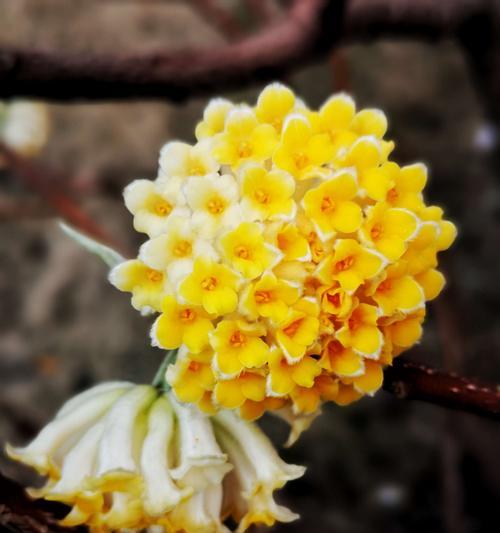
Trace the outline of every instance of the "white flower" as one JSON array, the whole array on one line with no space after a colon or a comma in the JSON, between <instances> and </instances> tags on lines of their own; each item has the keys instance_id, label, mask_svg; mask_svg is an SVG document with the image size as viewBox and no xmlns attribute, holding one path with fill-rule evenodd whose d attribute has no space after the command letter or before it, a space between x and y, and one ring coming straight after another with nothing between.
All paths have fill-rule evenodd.
<instances>
[{"instance_id":1,"label":"white flower","mask_svg":"<svg viewBox=\"0 0 500 533\"><path fill-rule=\"evenodd\" d=\"M134 228L139 232L145 233L150 237L156 236L164 232L168 219L173 215L188 215L189 211L185 206L185 199L181 189L181 184L179 180L171 180L167 183L161 182L155 182L143 179L133 181L124 189L124 198L126 207L134 216Z\"/></svg>"},{"instance_id":2,"label":"white flower","mask_svg":"<svg viewBox=\"0 0 500 533\"><path fill-rule=\"evenodd\" d=\"M69 526L87 524L91 532L114 531L138 531L148 528L151 533L175 532L196 533L229 532L223 521L229 515L241 522L237 531L242 532L253 523L260 522L270 525L276 521L290 521L298 516L273 502L273 491L303 474L304 468L283 463L270 442L255 424L243 421L230 412L221 412L213 419L193 406L180 404L168 393L163 393L148 385L136 385L126 382L112 382L97 386L68 401L54 418L26 448L7 447L7 453L13 458L31 466L49 478L44 488L30 490L31 496L65 502L72 509L61 523Z\"/></svg>"},{"instance_id":3,"label":"white flower","mask_svg":"<svg viewBox=\"0 0 500 533\"><path fill-rule=\"evenodd\" d=\"M139 254L140 259L151 268L167 272L169 279L174 282L187 274L192 270L193 260L197 257L205 257L215 261L219 258L210 241L200 236L198 231L194 229L191 219L187 217L171 216L165 225L165 233L153 238L142 245Z\"/></svg>"},{"instance_id":4,"label":"white flower","mask_svg":"<svg viewBox=\"0 0 500 533\"><path fill-rule=\"evenodd\" d=\"M189 178L184 190L188 203L193 212L192 223L202 234L212 238L220 229L236 227L241 220L241 210L238 202L239 198L238 186L235 179L229 175L222 175L213 174L203 177L193 177Z\"/></svg>"},{"instance_id":5,"label":"white flower","mask_svg":"<svg viewBox=\"0 0 500 533\"><path fill-rule=\"evenodd\" d=\"M160 181L165 178L180 178L184 179L193 176L202 176L212 173L218 173L220 166L211 154L211 147L209 142L201 142L193 146L177 141L167 143L163 146L160 152L159 167L160 167L159 178Z\"/></svg>"}]
</instances>

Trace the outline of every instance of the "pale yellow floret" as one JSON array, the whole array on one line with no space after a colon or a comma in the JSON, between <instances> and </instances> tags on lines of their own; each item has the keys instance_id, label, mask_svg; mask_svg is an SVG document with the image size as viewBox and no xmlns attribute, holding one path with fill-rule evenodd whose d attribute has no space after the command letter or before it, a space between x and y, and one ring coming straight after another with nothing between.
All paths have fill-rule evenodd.
<instances>
[{"instance_id":1,"label":"pale yellow floret","mask_svg":"<svg viewBox=\"0 0 500 533\"><path fill-rule=\"evenodd\" d=\"M219 171L220 166L211 154L211 147L209 142L201 142L193 146L179 141L176 141L165 144L160 151L159 167L160 171L159 176L160 180L167 178L178 178L185 179L191 176L202 176L215 173Z\"/></svg>"},{"instance_id":2,"label":"pale yellow floret","mask_svg":"<svg viewBox=\"0 0 500 533\"><path fill-rule=\"evenodd\" d=\"M229 165L236 168L242 163L248 161L263 161L269 158L272 154L278 139L275 128L269 124L260 124L255 114L250 108L242 106L242 107L231 110L226 119L223 132L218 136L214 138L213 153L214 157L220 164Z\"/></svg>"},{"instance_id":3,"label":"pale yellow floret","mask_svg":"<svg viewBox=\"0 0 500 533\"><path fill-rule=\"evenodd\" d=\"M219 247L223 258L233 269L237 271L246 279L254 279L262 274L265 270L270 269L277 264L281 257L279 250L266 243L262 234L262 230L260 225L256 223L244 222L235 229L228 232L219 239Z\"/></svg>"},{"instance_id":4,"label":"pale yellow floret","mask_svg":"<svg viewBox=\"0 0 500 533\"><path fill-rule=\"evenodd\" d=\"M239 203L239 194L237 182L231 175L221 175L214 174L203 177L190 177L184 189L188 204L192 211L191 223L198 233L212 239L218 231L227 228L233 228L241 222L241 211Z\"/></svg>"},{"instance_id":5,"label":"pale yellow floret","mask_svg":"<svg viewBox=\"0 0 500 533\"><path fill-rule=\"evenodd\" d=\"M215 98L209 102L203 113L203 120L197 124L195 132L196 138L199 140L212 138L215 135L223 131L226 118L229 112L235 106L229 101L222 98Z\"/></svg>"},{"instance_id":6,"label":"pale yellow floret","mask_svg":"<svg viewBox=\"0 0 500 533\"><path fill-rule=\"evenodd\" d=\"M133 307L145 313L152 311L160 311L163 298L166 294L170 292L167 276L161 271L151 268L139 260L128 260L118 265L112 269L109 275L109 281L121 291L130 292L132 296L131 302Z\"/></svg>"},{"instance_id":7,"label":"pale yellow floret","mask_svg":"<svg viewBox=\"0 0 500 533\"><path fill-rule=\"evenodd\" d=\"M237 274L227 266L200 258L195 261L192 272L180 283L178 290L179 296L188 303L202 306L207 312L218 316L230 313L236 309L238 301L237 293L236 291L240 284L240 280Z\"/></svg>"},{"instance_id":8,"label":"pale yellow floret","mask_svg":"<svg viewBox=\"0 0 500 533\"><path fill-rule=\"evenodd\" d=\"M153 237L158 235L165 231L167 222L171 215L179 215L184 216L188 215L188 211L185 205L185 200L181 190L181 184L176 180L170 181L165 185L160 182L154 182L142 179L140 180L135 180L126 187L123 193L126 207L134 216L134 228L139 232L146 233L148 236Z\"/></svg>"},{"instance_id":9,"label":"pale yellow floret","mask_svg":"<svg viewBox=\"0 0 500 533\"><path fill-rule=\"evenodd\" d=\"M241 205L244 219L249 221L258 220L289 220L295 215L296 207L293 197L295 189L295 183L291 175L285 172L278 170L267 171L264 167L256 164L247 164L240 170Z\"/></svg>"},{"instance_id":10,"label":"pale yellow floret","mask_svg":"<svg viewBox=\"0 0 500 533\"><path fill-rule=\"evenodd\" d=\"M261 337L265 335L265 328L262 324L256 323L250 323L243 320L221 320L215 329L210 335L210 343L215 353L214 360L214 364L216 372L225 377L234 377L238 375L245 369L259 368L267 362L270 350L268 346Z\"/></svg>"},{"instance_id":11,"label":"pale yellow floret","mask_svg":"<svg viewBox=\"0 0 500 533\"><path fill-rule=\"evenodd\" d=\"M303 116L298 114L292 114L286 120L284 124L280 142L277 147L273 155L273 161L276 166L286 171L299 180L320 176L325 174L325 169L320 168L331 158L332 152L332 146L328 134L315 134L310 122Z\"/></svg>"},{"instance_id":12,"label":"pale yellow floret","mask_svg":"<svg viewBox=\"0 0 500 533\"><path fill-rule=\"evenodd\" d=\"M362 222L362 212L360 206L353 201L357 194L357 184L354 176L347 172L342 172L322 182L318 187L309 189L303 198L302 205L307 216L314 224L316 229L322 240L328 240L338 232L351 233L359 229Z\"/></svg>"}]
</instances>

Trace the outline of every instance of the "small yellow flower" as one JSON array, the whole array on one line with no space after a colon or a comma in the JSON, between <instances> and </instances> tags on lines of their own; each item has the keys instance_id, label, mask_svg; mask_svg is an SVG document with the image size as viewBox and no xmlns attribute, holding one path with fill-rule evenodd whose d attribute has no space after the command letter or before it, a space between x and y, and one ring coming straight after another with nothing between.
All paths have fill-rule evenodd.
<instances>
[{"instance_id":1,"label":"small yellow flower","mask_svg":"<svg viewBox=\"0 0 500 533\"><path fill-rule=\"evenodd\" d=\"M213 155L220 164L228 165L235 167L245 161L263 161L271 156L277 141L277 135L274 127L268 124L259 124L254 112L251 109L244 107L232 109L228 115L225 122L224 130L219 136L214 139Z\"/></svg>"},{"instance_id":2,"label":"small yellow flower","mask_svg":"<svg viewBox=\"0 0 500 533\"><path fill-rule=\"evenodd\" d=\"M341 342L343 346L350 348L355 352L367 358L377 359L382 348L384 339L381 331L377 326L377 321L380 315L379 309L371 304L360 303L353 310L341 329L336 332L336 338Z\"/></svg>"},{"instance_id":3,"label":"small yellow flower","mask_svg":"<svg viewBox=\"0 0 500 533\"><path fill-rule=\"evenodd\" d=\"M425 312L420 310L415 313L399 320L395 321L383 328L385 337L395 346L406 349L414 345L422 337L422 324Z\"/></svg>"},{"instance_id":4,"label":"small yellow flower","mask_svg":"<svg viewBox=\"0 0 500 533\"><path fill-rule=\"evenodd\" d=\"M319 111L319 122L321 131L328 133L334 142L339 133L343 132L349 128L355 115L355 104L352 98L348 95L344 93L340 93L332 96L323 104Z\"/></svg>"},{"instance_id":5,"label":"small yellow flower","mask_svg":"<svg viewBox=\"0 0 500 533\"><path fill-rule=\"evenodd\" d=\"M203 177L190 177L184 189L188 204L192 211L192 225L201 234L209 238L214 237L216 233L222 229L235 227L241 220L238 186L234 178L229 175L218 175L214 174Z\"/></svg>"},{"instance_id":6,"label":"small yellow flower","mask_svg":"<svg viewBox=\"0 0 500 533\"><path fill-rule=\"evenodd\" d=\"M343 377L351 377L361 375L365 370L364 358L359 354L355 352L350 348L345 348L338 340L330 339L326 344L322 352L322 356L318 363L321 367L338 376Z\"/></svg>"},{"instance_id":7,"label":"small yellow flower","mask_svg":"<svg viewBox=\"0 0 500 533\"><path fill-rule=\"evenodd\" d=\"M286 224L278 229L275 234L276 246L283 254L283 260L288 261L311 261L311 253L307 239L302 235L300 233L297 227L292 224Z\"/></svg>"},{"instance_id":8,"label":"small yellow flower","mask_svg":"<svg viewBox=\"0 0 500 533\"><path fill-rule=\"evenodd\" d=\"M210 335L210 343L215 352L215 359L214 359L216 371L227 377L233 377L239 375L244 369L259 368L267 362L270 350L268 345L260 338L265 335L265 327L258 323L249 323L242 320L224 320L220 321L215 329Z\"/></svg>"},{"instance_id":9,"label":"small yellow flower","mask_svg":"<svg viewBox=\"0 0 500 533\"><path fill-rule=\"evenodd\" d=\"M170 280L175 281L187 275L192 269L193 261L198 257L215 261L219 258L211 242L200 235L195 229L190 218L175 216L171 216L166 224L164 233L149 240L142 245L139 252L139 258L150 267L162 271L166 271Z\"/></svg>"},{"instance_id":10,"label":"small yellow flower","mask_svg":"<svg viewBox=\"0 0 500 533\"><path fill-rule=\"evenodd\" d=\"M285 172L278 170L267 171L264 167L254 164L249 164L242 168L240 175L241 191L241 204L245 220L266 220L289 219L294 216L296 207L293 198L295 183L292 177Z\"/></svg>"},{"instance_id":11,"label":"small yellow flower","mask_svg":"<svg viewBox=\"0 0 500 533\"><path fill-rule=\"evenodd\" d=\"M380 109L364 109L357 112L350 125L351 129L361 136L372 135L381 140L387 131L388 123L386 116Z\"/></svg>"},{"instance_id":12,"label":"small yellow flower","mask_svg":"<svg viewBox=\"0 0 500 533\"><path fill-rule=\"evenodd\" d=\"M133 307L145 313L161 310L161 303L166 293L171 291L167 279L163 272L151 268L138 260L128 260L118 265L112 269L109 275L110 282L121 291L133 293L131 301Z\"/></svg>"},{"instance_id":13,"label":"small yellow flower","mask_svg":"<svg viewBox=\"0 0 500 533\"><path fill-rule=\"evenodd\" d=\"M209 139L215 135L223 131L226 118L230 110L234 108L234 105L228 100L221 98L216 98L211 100L205 109L203 115L203 120L196 125L195 135L198 140Z\"/></svg>"},{"instance_id":14,"label":"small yellow flower","mask_svg":"<svg viewBox=\"0 0 500 533\"><path fill-rule=\"evenodd\" d=\"M267 269L275 265L280 258L279 251L266 243L262 234L261 227L256 223L244 222L234 230L226 233L223 237L220 238L219 245L223 258L246 279L254 279L263 273Z\"/></svg>"},{"instance_id":15,"label":"small yellow flower","mask_svg":"<svg viewBox=\"0 0 500 533\"><path fill-rule=\"evenodd\" d=\"M220 167L216 160L212 156L209 142L202 142L192 146L186 143L175 141L167 144L161 148L159 164L160 170L160 179L165 178L180 178L185 179L191 176L203 176L218 172Z\"/></svg>"},{"instance_id":16,"label":"small yellow flower","mask_svg":"<svg viewBox=\"0 0 500 533\"><path fill-rule=\"evenodd\" d=\"M295 103L295 95L289 88L279 83L272 83L265 88L259 95L255 109L256 116L260 122L269 124L273 126L278 134L282 128L285 117L294 109Z\"/></svg>"},{"instance_id":17,"label":"small yellow flower","mask_svg":"<svg viewBox=\"0 0 500 533\"><path fill-rule=\"evenodd\" d=\"M209 333L214 327L210 317L203 308L189 305L179 305L173 296L166 296L162 303L162 312L153 325L151 332L151 336L154 345L166 349L172 349L179 348L183 343L193 353L199 353L208 346L208 337Z\"/></svg>"},{"instance_id":18,"label":"small yellow flower","mask_svg":"<svg viewBox=\"0 0 500 533\"><path fill-rule=\"evenodd\" d=\"M405 209L397 208L390 208L387 204L379 203L369 209L366 220L360 231L361 240L366 244L373 247L390 261L396 261L403 255L407 248L407 243L414 238L419 228L419 223L418 219L412 212Z\"/></svg>"},{"instance_id":19,"label":"small yellow flower","mask_svg":"<svg viewBox=\"0 0 500 533\"><path fill-rule=\"evenodd\" d=\"M198 353L191 353L187 347L182 347L178 352L175 364L169 365L166 375L166 379L179 401L189 403L198 403L203 401L204 396L207 392L211 393L215 385L215 378L211 366L213 351L209 348Z\"/></svg>"},{"instance_id":20,"label":"small yellow flower","mask_svg":"<svg viewBox=\"0 0 500 533\"><path fill-rule=\"evenodd\" d=\"M321 368L316 360L309 356L305 356L297 362L293 364L288 363L281 350L275 349L270 352L269 361L268 389L272 395L283 396L290 394L297 385L307 388L311 388L314 384L314 380L321 372Z\"/></svg>"},{"instance_id":21,"label":"small yellow flower","mask_svg":"<svg viewBox=\"0 0 500 533\"><path fill-rule=\"evenodd\" d=\"M322 240L327 240L333 237L337 232L352 233L359 229L362 222L362 212L360 206L353 201L357 193L357 185L354 176L347 172L342 172L323 182L317 187L308 190L303 199L302 203L305 213L314 224Z\"/></svg>"},{"instance_id":22,"label":"small yellow flower","mask_svg":"<svg viewBox=\"0 0 500 533\"><path fill-rule=\"evenodd\" d=\"M289 307L297 301L300 295L300 291L298 287L293 285L289 282L278 279L273 273L267 272L258 280L248 285L243 291L240 298L240 306L239 311L250 320L256 320L260 317L268 318L275 323L281 322L287 316Z\"/></svg>"},{"instance_id":23,"label":"small yellow flower","mask_svg":"<svg viewBox=\"0 0 500 533\"><path fill-rule=\"evenodd\" d=\"M417 274L414 278L418 284L422 287L426 300L432 300L437 297L444 287L446 282L443 274L437 270L432 268Z\"/></svg>"},{"instance_id":24,"label":"small yellow flower","mask_svg":"<svg viewBox=\"0 0 500 533\"><path fill-rule=\"evenodd\" d=\"M319 290L319 293L322 311L323 311L340 319L344 318L351 312L353 304L353 299L351 295L337 285L328 287L323 285Z\"/></svg>"},{"instance_id":25,"label":"small yellow flower","mask_svg":"<svg viewBox=\"0 0 500 533\"><path fill-rule=\"evenodd\" d=\"M266 396L266 380L264 376L251 372L245 371L233 379L218 381L214 389L214 397L217 404L221 407L228 409L234 409L242 407L244 403L248 400L255 402L262 402Z\"/></svg>"},{"instance_id":26,"label":"small yellow flower","mask_svg":"<svg viewBox=\"0 0 500 533\"><path fill-rule=\"evenodd\" d=\"M318 334L319 328L319 307L313 300L309 300L304 298L296 303L289 311L287 316L278 326L276 333L276 339L288 362L293 364L300 360L305 354L308 348L315 340Z\"/></svg>"},{"instance_id":27,"label":"small yellow flower","mask_svg":"<svg viewBox=\"0 0 500 533\"><path fill-rule=\"evenodd\" d=\"M236 291L239 284L239 278L236 273L226 266L199 258L195 261L193 266L193 270L181 283L178 289L180 296L188 303L202 306L208 313L220 316L225 314L230 313L236 309L238 300Z\"/></svg>"},{"instance_id":28,"label":"small yellow flower","mask_svg":"<svg viewBox=\"0 0 500 533\"><path fill-rule=\"evenodd\" d=\"M365 366L363 374L352 378L343 378L343 382L347 385L352 384L355 391L361 395L366 394L372 396L375 392L379 390L383 383L383 368L378 362L374 361L366 360L364 364Z\"/></svg>"},{"instance_id":29,"label":"small yellow flower","mask_svg":"<svg viewBox=\"0 0 500 533\"><path fill-rule=\"evenodd\" d=\"M187 215L188 211L185 205L185 200L180 188L180 184L174 180L165 185L160 183L142 179L134 181L127 186L124 191L124 198L126 207L134 216L134 227L136 231L148 234L148 236L153 237L160 234L165 231L167 220L172 215Z\"/></svg>"},{"instance_id":30,"label":"small yellow flower","mask_svg":"<svg viewBox=\"0 0 500 533\"><path fill-rule=\"evenodd\" d=\"M392 184L391 188L387 192L385 200L391 205L395 207L401 207L416 212L420 210L424 205L422 195L422 191L427 181L427 169L425 165L419 163L403 167L399 171L394 173Z\"/></svg>"},{"instance_id":31,"label":"small yellow flower","mask_svg":"<svg viewBox=\"0 0 500 533\"><path fill-rule=\"evenodd\" d=\"M318 275L324 284L330 284L335 281L339 283L342 289L351 293L357 289L362 283L375 277L382 269L385 265L384 259L377 253L362 246L356 241L352 239L340 239L335 242L333 254L328 256L318 267Z\"/></svg>"},{"instance_id":32,"label":"small yellow flower","mask_svg":"<svg viewBox=\"0 0 500 533\"><path fill-rule=\"evenodd\" d=\"M273 155L273 161L276 166L290 173L296 178L300 180L324 174L324 170L320 167L326 163L331 156L332 148L328 135L324 134L315 134L311 125L307 119L303 116L298 114L292 114L286 119L283 129L281 140Z\"/></svg>"},{"instance_id":33,"label":"small yellow flower","mask_svg":"<svg viewBox=\"0 0 500 533\"><path fill-rule=\"evenodd\" d=\"M418 282L411 276L407 275L404 263L400 263L387 268L380 280L373 284L373 288L368 292L376 302L384 315L389 316L398 311L404 313L410 313L425 305L425 300L424 292Z\"/></svg>"}]
</instances>

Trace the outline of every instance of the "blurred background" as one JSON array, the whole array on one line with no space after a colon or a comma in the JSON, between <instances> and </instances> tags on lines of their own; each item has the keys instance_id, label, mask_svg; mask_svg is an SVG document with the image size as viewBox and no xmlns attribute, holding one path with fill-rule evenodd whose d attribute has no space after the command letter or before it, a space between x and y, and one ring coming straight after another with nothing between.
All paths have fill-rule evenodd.
<instances>
[{"instance_id":1,"label":"blurred background","mask_svg":"<svg viewBox=\"0 0 500 533\"><path fill-rule=\"evenodd\" d=\"M497 130L477 90L462 48L451 38L430 43L412 39L380 39L373 43L342 45L322 61L298 69L284 80L312 106L319 106L331 93L342 90L352 93L359 106L381 107L390 119L389 137L396 141L394 159L403 164L422 160L430 166L427 201L441 205L459 228L459 239L440 259L449 283L439 300L431 304L422 343L404 357L491 382L500 382L500 190ZM365 399L350 407L325 406L323 415L291 450L282 451L287 460L309 466L305 477L287 485L280 498L303 516L300 521L273 529L282 532L383 533L493 533L500 522L500 429L495 422L421 403L404 402L382 391L373 399ZM150 382L163 353L148 346L149 321L131 308L128 295L117 291L106 281L106 267L75 244L58 229L55 212L27 181L6 165L0 171L0 442L22 443L30 439L68 397L98 381L114 378ZM131 217L122 204L121 190L135 177L155 178L159 148L168 140L194 141L193 130L209 98L194 99L183 105L138 100L129 102L50 105L51 133L47 144L33 164L45 166L49 188L66 191L122 250L134 253L143 237L133 231ZM0 44L40 47L84 53L146 50L160 46L170 49L199 46L207 49L256 31L269 18L282 16L282 2L119 0L0 0ZM31 472L0 457L0 471L23 484L33 481ZM262 423L277 445L284 441L286 428L266 418ZM253 103L261 85L224 95L231 99Z\"/></svg>"}]
</instances>

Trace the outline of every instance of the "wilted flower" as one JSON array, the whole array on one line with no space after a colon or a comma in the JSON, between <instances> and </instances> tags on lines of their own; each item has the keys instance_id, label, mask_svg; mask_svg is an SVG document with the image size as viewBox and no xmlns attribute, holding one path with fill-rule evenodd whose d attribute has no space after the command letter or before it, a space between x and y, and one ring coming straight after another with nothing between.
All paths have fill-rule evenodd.
<instances>
[{"instance_id":1,"label":"wilted flower","mask_svg":"<svg viewBox=\"0 0 500 533\"><path fill-rule=\"evenodd\" d=\"M30 466L49 479L43 488L28 490L33 497L63 502L72 508L62 523L68 526L87 524L93 533L119 530L136 531L155 526L151 531L198 533L229 532L223 521L230 516L239 524L237 531L243 533L253 522L271 525L276 521L289 522L298 516L274 501L273 492L303 474L305 468L284 463L278 456L271 443L255 424L242 420L230 411L222 411L213 417L203 414L194 406L180 404L170 393L158 391L155 387L124 382L108 382L81 393L67 402L50 422L29 445L23 448L6 447L9 456Z\"/></svg>"},{"instance_id":2,"label":"wilted flower","mask_svg":"<svg viewBox=\"0 0 500 533\"><path fill-rule=\"evenodd\" d=\"M351 97L342 93L331 97L317 111L309 109L288 87L273 83L262 91L254 108L220 99L210 101L196 130L197 143L192 147L179 142L169 143L161 150L159 177L145 187L143 179L126 188L126 203L135 217L135 225L152 238L141 247L139 261L151 270L139 275L130 266L117 265L110 280L122 290L133 292L133 306L161 313L151 330L154 345L180 351L176 363L168 370L167 378L179 400L194 403L210 413L221 407L238 409L243 417L256 418L270 408L289 419L292 412L304 426L323 401L333 400L342 406L374 392L382 385L384 366L420 339L426 301L435 298L444 286L444 277L437 269L437 254L451 245L457 232L437 206L426 206L422 193L427 180L427 168L421 163L402 166L389 159L395 143L384 138L388 119L377 109L357 110Z\"/></svg>"}]
</instances>

